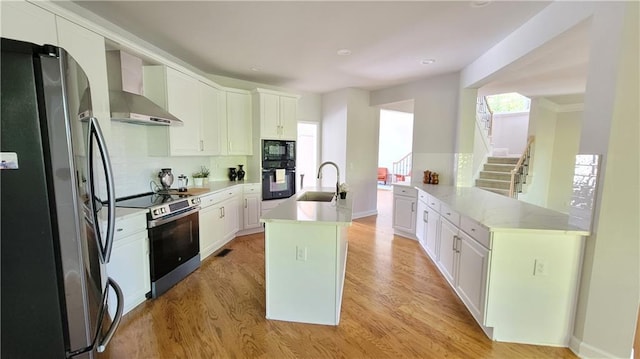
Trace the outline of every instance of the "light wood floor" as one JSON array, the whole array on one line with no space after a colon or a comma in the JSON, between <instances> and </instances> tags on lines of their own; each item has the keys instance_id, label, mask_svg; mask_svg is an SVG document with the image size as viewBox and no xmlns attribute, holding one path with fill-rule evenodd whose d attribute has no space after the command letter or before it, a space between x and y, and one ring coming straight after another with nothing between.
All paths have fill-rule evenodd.
<instances>
[{"instance_id":1,"label":"light wood floor","mask_svg":"<svg viewBox=\"0 0 640 359\"><path fill-rule=\"evenodd\" d=\"M104 358L576 358L569 349L493 342L488 339L415 241L393 236L391 225L391 191L380 191L379 215L355 221L349 231L349 250L340 325L336 327L265 320L264 251L264 234L239 237L225 247L234 250L225 257L208 257L199 269L158 299L147 301L126 315Z\"/></svg>"}]
</instances>

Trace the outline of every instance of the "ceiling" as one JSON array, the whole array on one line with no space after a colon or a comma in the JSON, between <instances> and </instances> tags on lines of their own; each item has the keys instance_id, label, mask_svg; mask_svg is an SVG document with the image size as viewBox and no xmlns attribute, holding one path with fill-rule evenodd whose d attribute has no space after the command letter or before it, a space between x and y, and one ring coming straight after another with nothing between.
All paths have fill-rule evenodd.
<instances>
[{"instance_id":1,"label":"ceiling","mask_svg":"<svg viewBox=\"0 0 640 359\"><path fill-rule=\"evenodd\" d=\"M146 41L207 73L304 91L322 93L349 87L373 90L432 76L461 70L549 4L543 1L495 1L479 7L480 2L458 1L350 1L285 1L279 2L259 1L77 1L75 3ZM562 51L562 64L554 65L559 56L524 59L487 86L499 88L529 83L533 85L561 89L548 84L549 79L558 81L558 71L572 63L584 64L583 51L573 51L573 39L563 40L544 51ZM584 71L574 66L569 77L580 78ZM554 92L575 93L575 84ZM336 54L339 49L348 49L352 54L343 56ZM420 63L426 59L434 59L435 63L427 65ZM536 89L536 94L547 90ZM523 67L528 75L523 76Z\"/></svg>"}]
</instances>

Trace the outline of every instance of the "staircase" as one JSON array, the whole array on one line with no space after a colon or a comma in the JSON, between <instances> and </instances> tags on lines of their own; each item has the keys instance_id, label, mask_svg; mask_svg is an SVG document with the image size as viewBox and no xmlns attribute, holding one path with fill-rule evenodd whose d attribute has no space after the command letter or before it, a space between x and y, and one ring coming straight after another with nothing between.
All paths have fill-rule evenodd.
<instances>
[{"instance_id":1,"label":"staircase","mask_svg":"<svg viewBox=\"0 0 640 359\"><path fill-rule=\"evenodd\" d=\"M510 196L511 176L511 172L515 167L519 160L519 157L488 157L482 171L480 171L478 180L476 178L475 186L482 189L507 196Z\"/></svg>"}]
</instances>

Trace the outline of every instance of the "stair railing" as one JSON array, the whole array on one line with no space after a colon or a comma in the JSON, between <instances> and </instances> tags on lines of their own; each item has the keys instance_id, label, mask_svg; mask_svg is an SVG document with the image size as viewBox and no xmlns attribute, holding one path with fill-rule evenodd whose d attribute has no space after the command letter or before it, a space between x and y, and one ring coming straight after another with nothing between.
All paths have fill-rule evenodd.
<instances>
[{"instance_id":1,"label":"stair railing","mask_svg":"<svg viewBox=\"0 0 640 359\"><path fill-rule=\"evenodd\" d=\"M392 182L397 182L397 175L404 176L408 176L411 169L412 161L412 153L410 152L399 160L392 163Z\"/></svg>"},{"instance_id":2,"label":"stair railing","mask_svg":"<svg viewBox=\"0 0 640 359\"><path fill-rule=\"evenodd\" d=\"M476 111L476 120L481 126L484 131L487 138L491 138L492 132L493 112L488 104L486 96L477 96Z\"/></svg>"},{"instance_id":3,"label":"stair railing","mask_svg":"<svg viewBox=\"0 0 640 359\"><path fill-rule=\"evenodd\" d=\"M526 147L514 168L511 171L510 187L509 192L509 196L513 198L517 198L518 194L522 192L522 184L526 183L526 178L528 174L530 156L531 152L531 148L534 141L534 136L529 136Z\"/></svg>"}]
</instances>

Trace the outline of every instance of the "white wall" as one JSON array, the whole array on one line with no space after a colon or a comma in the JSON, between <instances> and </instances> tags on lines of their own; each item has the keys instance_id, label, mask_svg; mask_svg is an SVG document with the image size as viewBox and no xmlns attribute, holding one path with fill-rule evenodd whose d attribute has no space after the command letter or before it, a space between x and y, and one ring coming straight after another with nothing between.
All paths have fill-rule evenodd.
<instances>
[{"instance_id":1,"label":"white wall","mask_svg":"<svg viewBox=\"0 0 640 359\"><path fill-rule=\"evenodd\" d=\"M456 130L458 109L459 73L452 73L385 89L371 92L370 101L371 106L381 106L385 104L414 99L413 157L413 167L414 178L421 179L421 173L426 170L434 171L440 174L440 183L453 185L455 173L454 169Z\"/></svg>"},{"instance_id":2,"label":"white wall","mask_svg":"<svg viewBox=\"0 0 640 359\"><path fill-rule=\"evenodd\" d=\"M576 315L575 340L572 347L589 357L630 357L640 296L640 229L637 222L640 217L640 187L638 181L640 170L639 125L640 111L638 106L640 75L639 67L640 41L639 12L640 6L637 2L601 3L593 19L592 42L579 153L603 154L604 159L601 168L592 233L586 244L579 303Z\"/></svg>"},{"instance_id":3,"label":"white wall","mask_svg":"<svg viewBox=\"0 0 640 359\"><path fill-rule=\"evenodd\" d=\"M322 127L321 163L328 161L336 163L341 171L341 176L340 181L344 182L346 170L347 158L347 151L348 91L346 89L322 95L322 110L323 114ZM334 169L330 167L323 168L321 186L334 187L337 180Z\"/></svg>"},{"instance_id":4,"label":"white wall","mask_svg":"<svg viewBox=\"0 0 640 359\"><path fill-rule=\"evenodd\" d=\"M536 136L532 146L531 157L529 165L529 174L527 179L527 183L523 188L523 193L519 194L519 199L539 206L546 207L549 193L549 184L552 178L551 168L555 138L555 133L557 114L548 104L547 100L543 98L533 98L531 104L528 132L530 136Z\"/></svg>"},{"instance_id":5,"label":"white wall","mask_svg":"<svg viewBox=\"0 0 640 359\"><path fill-rule=\"evenodd\" d=\"M349 96L347 139L347 167L345 177L353 195L353 207L354 217L360 217L377 214L377 179L379 122L379 109L369 106L369 91L350 89Z\"/></svg>"},{"instance_id":6,"label":"white wall","mask_svg":"<svg viewBox=\"0 0 640 359\"><path fill-rule=\"evenodd\" d=\"M369 92L355 89L344 89L323 95L322 107L323 111L322 134L322 162L329 161L335 162L340 168L340 182L346 182L350 188L348 196L353 196L353 206L354 218L375 214L377 202L377 169L378 135L379 122L377 109L369 106ZM323 169L322 185L326 187L334 187L336 182L335 170L328 166Z\"/></svg>"},{"instance_id":7,"label":"white wall","mask_svg":"<svg viewBox=\"0 0 640 359\"><path fill-rule=\"evenodd\" d=\"M493 115L492 130L492 141L494 149L507 149L507 153L511 156L517 155L521 155L526 146L528 134L527 136L529 116L529 112L518 112L514 113L497 113Z\"/></svg>"},{"instance_id":8,"label":"white wall","mask_svg":"<svg viewBox=\"0 0 640 359\"><path fill-rule=\"evenodd\" d=\"M580 137L580 131L583 111L573 111L571 112L561 112L557 114L557 119L555 129L555 136L551 167L551 179L549 183L547 207L551 209L565 213L569 213L569 204L572 194L572 186L575 158L578 153L578 149Z\"/></svg>"}]
</instances>

